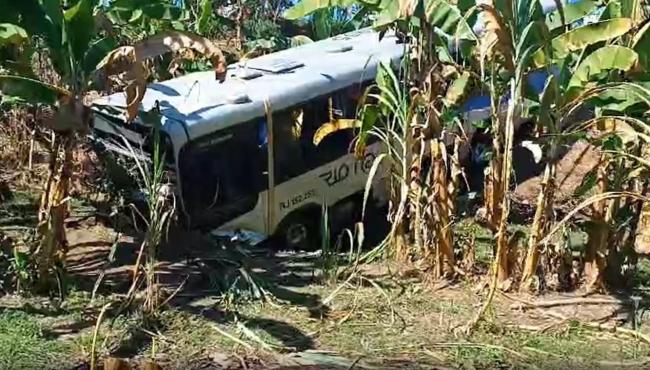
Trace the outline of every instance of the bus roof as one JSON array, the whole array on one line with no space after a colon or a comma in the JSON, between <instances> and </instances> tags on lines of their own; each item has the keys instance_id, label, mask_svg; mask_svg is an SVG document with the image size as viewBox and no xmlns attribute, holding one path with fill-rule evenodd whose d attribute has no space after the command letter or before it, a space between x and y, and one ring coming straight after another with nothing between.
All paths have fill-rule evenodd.
<instances>
[{"instance_id":1,"label":"bus roof","mask_svg":"<svg viewBox=\"0 0 650 370\"><path fill-rule=\"evenodd\" d=\"M273 111L281 110L363 81L374 79L379 62L398 62L403 55L404 45L399 43L394 35L388 33L380 41L379 34L370 29L363 29L324 40L266 55L229 66L225 82L221 83L216 80L213 71L193 73L177 78L149 85L141 106L141 110L150 110L158 100L163 117L182 123L188 137L181 141L193 140L221 129L265 115L264 101L268 100ZM117 93L95 101L96 106L126 107L125 93Z\"/></svg>"}]
</instances>

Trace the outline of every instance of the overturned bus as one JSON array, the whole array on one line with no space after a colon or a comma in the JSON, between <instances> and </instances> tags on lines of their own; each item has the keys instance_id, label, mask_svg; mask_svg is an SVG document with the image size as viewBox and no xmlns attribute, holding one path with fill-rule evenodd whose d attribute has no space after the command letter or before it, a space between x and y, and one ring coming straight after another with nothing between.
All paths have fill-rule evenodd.
<instances>
[{"instance_id":1,"label":"overturned bus","mask_svg":"<svg viewBox=\"0 0 650 370\"><path fill-rule=\"evenodd\" d=\"M247 231L261 237L278 236L288 247L300 247L313 242L320 228L321 207L327 206L335 213L337 208L357 202L365 186L370 168L379 150L379 143L369 144L363 158L359 159L349 151L355 134L352 130L340 130L325 136L319 133L327 123L356 119L357 101L374 79L380 61L399 65L405 47L395 36L387 35L381 39L371 30L361 30L318 42L267 55L229 66L225 83L216 82L213 72L201 72L149 85L141 106L143 112L158 106L161 114L162 141L166 148L167 169L184 221L192 228ZM126 107L126 98L121 92L96 101L93 108L94 136L109 150L128 155L121 144L125 139L134 148L147 147L151 130L140 120L126 125L114 108ZM375 192L377 199L381 201L381 194Z\"/></svg>"}]
</instances>

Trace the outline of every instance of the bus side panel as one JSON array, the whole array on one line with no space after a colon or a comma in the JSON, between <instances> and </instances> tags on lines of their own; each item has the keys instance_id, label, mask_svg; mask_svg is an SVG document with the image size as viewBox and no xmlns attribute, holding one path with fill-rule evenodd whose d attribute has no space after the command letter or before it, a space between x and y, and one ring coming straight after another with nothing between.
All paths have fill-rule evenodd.
<instances>
[{"instance_id":1,"label":"bus side panel","mask_svg":"<svg viewBox=\"0 0 650 370\"><path fill-rule=\"evenodd\" d=\"M268 191L264 191L259 194L258 201L254 209L220 226L217 230L220 231L226 231L243 230L256 233L266 238L270 236L269 230L267 228L267 215Z\"/></svg>"},{"instance_id":2,"label":"bus side panel","mask_svg":"<svg viewBox=\"0 0 650 370\"><path fill-rule=\"evenodd\" d=\"M376 143L367 147L363 159L357 159L354 154L349 154L279 185L275 189L275 204L269 205L275 209L275 220L271 220L271 230L274 232L283 219L295 211L309 205L330 206L354 194L363 193L373 164L381 149L381 143ZM373 195L379 200L386 200L386 194L381 189L382 179L387 174L382 165L373 179Z\"/></svg>"}]
</instances>

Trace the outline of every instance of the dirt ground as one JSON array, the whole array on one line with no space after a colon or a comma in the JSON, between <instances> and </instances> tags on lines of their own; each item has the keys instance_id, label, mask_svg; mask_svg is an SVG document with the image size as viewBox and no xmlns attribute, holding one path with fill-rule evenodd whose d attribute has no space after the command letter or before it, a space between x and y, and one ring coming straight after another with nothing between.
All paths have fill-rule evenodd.
<instances>
[{"instance_id":1,"label":"dirt ground","mask_svg":"<svg viewBox=\"0 0 650 370\"><path fill-rule=\"evenodd\" d=\"M247 248L245 253L228 254L205 234L174 233L161 253L159 272L162 287L175 294L154 324L144 324L137 313L110 310L99 326L95 352L102 358L108 355L124 359L136 366L146 360L153 360L165 369L590 369L644 369L650 367L650 326L646 326L644 306L635 309L628 295L588 296L555 293L537 297L512 293L498 294L486 320L469 336L462 329L475 314L486 296L485 281L468 275L450 283L431 283L418 271L385 263L369 264L350 270L340 265L323 272L323 259L318 253L278 251L267 247ZM44 368L88 369L95 323L104 304L124 293L130 282L132 266L139 248L138 236L119 235L92 217L70 223L68 264L75 289L64 302L5 296L0 299L0 334L0 358L0 369ZM94 301L90 295L100 275L104 275ZM115 261L107 263L112 249ZM534 307L542 301L551 307Z\"/></svg>"},{"instance_id":2,"label":"dirt ground","mask_svg":"<svg viewBox=\"0 0 650 370\"><path fill-rule=\"evenodd\" d=\"M576 142L558 162L556 172L556 183L557 189L555 196L556 203L561 204L575 198L574 194L581 184L584 178L597 166L600 161L600 153L596 148L585 142ZM534 205L538 194L542 178L538 175L525 180L518 185L513 195L514 200L522 203Z\"/></svg>"}]
</instances>

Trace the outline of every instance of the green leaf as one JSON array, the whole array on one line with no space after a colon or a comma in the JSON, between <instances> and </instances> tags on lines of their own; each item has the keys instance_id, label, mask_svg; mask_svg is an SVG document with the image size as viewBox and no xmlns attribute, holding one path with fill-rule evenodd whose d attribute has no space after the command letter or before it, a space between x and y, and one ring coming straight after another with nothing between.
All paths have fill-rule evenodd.
<instances>
[{"instance_id":1,"label":"green leaf","mask_svg":"<svg viewBox=\"0 0 650 370\"><path fill-rule=\"evenodd\" d=\"M588 173L583 179L581 184L575 190L573 195L576 197L582 197L596 185L597 181L597 168Z\"/></svg>"},{"instance_id":2,"label":"green leaf","mask_svg":"<svg viewBox=\"0 0 650 370\"><path fill-rule=\"evenodd\" d=\"M8 14L4 6L0 6L0 18L4 19L15 19L15 21L11 22L25 29L30 36L38 36L44 39L49 49L49 56L52 60L55 67L60 72L64 69L65 61L64 51L62 47L62 30L61 26L63 17L61 2L58 0L23 0L19 1L11 1L11 8Z\"/></svg>"},{"instance_id":3,"label":"green leaf","mask_svg":"<svg viewBox=\"0 0 650 370\"><path fill-rule=\"evenodd\" d=\"M518 0L516 8L517 10L517 14L514 20L516 24L516 28L515 29L518 34L522 33L523 29L527 27L530 23L535 22L543 22L545 19L545 17L542 6L538 0Z\"/></svg>"},{"instance_id":4,"label":"green leaf","mask_svg":"<svg viewBox=\"0 0 650 370\"><path fill-rule=\"evenodd\" d=\"M95 27L93 12L96 0L79 0L76 5L64 12L65 26L65 33L67 40L63 40L70 44L74 59L77 64L81 62L89 46L90 41L93 35Z\"/></svg>"},{"instance_id":5,"label":"green leaf","mask_svg":"<svg viewBox=\"0 0 650 370\"><path fill-rule=\"evenodd\" d=\"M134 23L138 21L142 18L144 14L142 10L140 9L135 9L131 14L129 19L128 22L129 23Z\"/></svg>"},{"instance_id":6,"label":"green leaf","mask_svg":"<svg viewBox=\"0 0 650 370\"><path fill-rule=\"evenodd\" d=\"M16 25L8 23L0 23L0 48L10 44L17 45L15 44L20 44L28 40L28 35L26 31L22 28Z\"/></svg>"},{"instance_id":7,"label":"green leaf","mask_svg":"<svg viewBox=\"0 0 650 370\"><path fill-rule=\"evenodd\" d=\"M110 37L106 37L101 39L100 39L91 44L84 57L83 64L83 71L87 75L96 70L96 68L99 63L107 54L118 46L117 42L114 38Z\"/></svg>"},{"instance_id":8,"label":"green leaf","mask_svg":"<svg viewBox=\"0 0 650 370\"><path fill-rule=\"evenodd\" d=\"M538 120L538 124L547 127L551 133L556 132L555 127L556 128L552 113L555 103L559 96L559 87L557 83L557 80L554 74L550 74L547 80L541 96Z\"/></svg>"},{"instance_id":9,"label":"green leaf","mask_svg":"<svg viewBox=\"0 0 650 370\"><path fill-rule=\"evenodd\" d=\"M579 51L590 45L615 38L625 34L632 28L632 20L625 18L618 18L590 24L574 29L554 38L551 43L553 59L560 59L564 58L572 52ZM546 56L543 50L538 50L534 56L535 65L539 67L546 65Z\"/></svg>"},{"instance_id":10,"label":"green leaf","mask_svg":"<svg viewBox=\"0 0 650 370\"><path fill-rule=\"evenodd\" d=\"M332 35L332 26L330 16L329 9L320 9L313 14L313 27L314 35L317 40L322 40L328 38Z\"/></svg>"},{"instance_id":11,"label":"green leaf","mask_svg":"<svg viewBox=\"0 0 650 370\"><path fill-rule=\"evenodd\" d=\"M624 112L629 109L636 106L641 106L645 108L644 111L648 108L646 101L638 92L633 91L630 89L607 89L591 100L599 108L611 111ZM646 90L650 89L650 82L637 82L634 84L641 87Z\"/></svg>"},{"instance_id":12,"label":"green leaf","mask_svg":"<svg viewBox=\"0 0 650 370\"><path fill-rule=\"evenodd\" d=\"M426 18L430 25L438 28L447 34L454 36L454 38L470 40L476 40L476 36L462 14L458 7L455 6L444 0L424 0L425 12Z\"/></svg>"},{"instance_id":13,"label":"green leaf","mask_svg":"<svg viewBox=\"0 0 650 370\"><path fill-rule=\"evenodd\" d=\"M641 16L641 7L645 6L648 3L644 4L641 0L620 0L621 6L621 12L623 17L631 18L636 21L641 20L636 17Z\"/></svg>"},{"instance_id":14,"label":"green leaf","mask_svg":"<svg viewBox=\"0 0 650 370\"><path fill-rule=\"evenodd\" d=\"M648 22L635 34L633 40L632 47L637 53L639 57L639 63L646 71L650 71L650 22Z\"/></svg>"},{"instance_id":15,"label":"green leaf","mask_svg":"<svg viewBox=\"0 0 650 370\"><path fill-rule=\"evenodd\" d=\"M456 5L458 8L463 14L476 5L476 4L475 0L458 0Z\"/></svg>"},{"instance_id":16,"label":"green leaf","mask_svg":"<svg viewBox=\"0 0 650 370\"><path fill-rule=\"evenodd\" d=\"M212 4L212 0L200 0L199 7L200 11L197 23L196 29L199 34L204 34L208 30L209 22L211 18L213 11Z\"/></svg>"},{"instance_id":17,"label":"green leaf","mask_svg":"<svg viewBox=\"0 0 650 370\"><path fill-rule=\"evenodd\" d=\"M580 91L594 76L598 76L603 72L611 70L615 70L628 71L638 64L638 54L633 50L624 46L612 45L600 48L586 57L578 66L575 70L568 87L569 91L568 95L572 96L576 96Z\"/></svg>"},{"instance_id":18,"label":"green leaf","mask_svg":"<svg viewBox=\"0 0 650 370\"><path fill-rule=\"evenodd\" d=\"M63 8L61 0L39 0L38 2L43 10L44 10L45 14L53 24L59 27L62 25L64 16L63 15Z\"/></svg>"},{"instance_id":19,"label":"green leaf","mask_svg":"<svg viewBox=\"0 0 650 370\"><path fill-rule=\"evenodd\" d=\"M566 21L569 25L591 13L596 9L597 5L596 1L586 0L585 0L570 4L566 4L563 6L563 10ZM549 29L557 28L562 26L562 22L559 10L549 13L546 18L546 23Z\"/></svg>"},{"instance_id":20,"label":"green leaf","mask_svg":"<svg viewBox=\"0 0 650 370\"><path fill-rule=\"evenodd\" d=\"M180 20L183 16L183 9L179 7L173 6L171 1L157 0L113 0L109 9L109 13L113 19L117 18L120 23L128 22L132 18L139 18L134 16L141 11L145 18L159 20L166 20L173 21Z\"/></svg>"},{"instance_id":21,"label":"green leaf","mask_svg":"<svg viewBox=\"0 0 650 370\"><path fill-rule=\"evenodd\" d=\"M623 146L623 141L621 137L619 135L615 134L611 134L607 136L607 137L602 143L602 149L608 151L616 151L620 150Z\"/></svg>"},{"instance_id":22,"label":"green leaf","mask_svg":"<svg viewBox=\"0 0 650 370\"><path fill-rule=\"evenodd\" d=\"M360 130L357 141L355 145L355 152L358 156L362 156L365 150L367 140L371 130L373 129L379 120L380 115L380 111L378 107L374 105L366 105L363 110L361 114L361 118L362 122Z\"/></svg>"},{"instance_id":23,"label":"green leaf","mask_svg":"<svg viewBox=\"0 0 650 370\"><path fill-rule=\"evenodd\" d=\"M471 75L468 71L464 71L460 76L453 81L448 89L444 98L445 104L449 107L454 107L458 105L461 101L467 94L470 86L470 82Z\"/></svg>"},{"instance_id":24,"label":"green leaf","mask_svg":"<svg viewBox=\"0 0 650 370\"><path fill-rule=\"evenodd\" d=\"M306 16L318 10L331 8L334 7L342 7L344 8L360 2L356 0L301 0L301 1L287 10L284 15L284 18L290 20L295 20Z\"/></svg>"},{"instance_id":25,"label":"green leaf","mask_svg":"<svg viewBox=\"0 0 650 370\"><path fill-rule=\"evenodd\" d=\"M525 50L530 47L536 45L547 44L543 41L550 39L549 31L545 23L540 21L536 21L528 24L523 30L518 42L516 49L516 55L518 56L522 55Z\"/></svg>"},{"instance_id":26,"label":"green leaf","mask_svg":"<svg viewBox=\"0 0 650 370\"><path fill-rule=\"evenodd\" d=\"M620 2L616 1L610 1L605 7L599 18L599 21L617 18L623 17Z\"/></svg>"},{"instance_id":27,"label":"green leaf","mask_svg":"<svg viewBox=\"0 0 650 370\"><path fill-rule=\"evenodd\" d=\"M394 22L400 18L401 14L399 6L401 6L397 0L382 0L379 6L380 9L374 24L373 26L377 28L379 27L386 26Z\"/></svg>"},{"instance_id":28,"label":"green leaf","mask_svg":"<svg viewBox=\"0 0 650 370\"><path fill-rule=\"evenodd\" d=\"M0 90L3 96L13 98L17 98L29 103L35 103L54 104L61 95L71 95L68 91L62 89L56 86L45 83L41 81L20 76L6 75L0 75Z\"/></svg>"}]
</instances>

